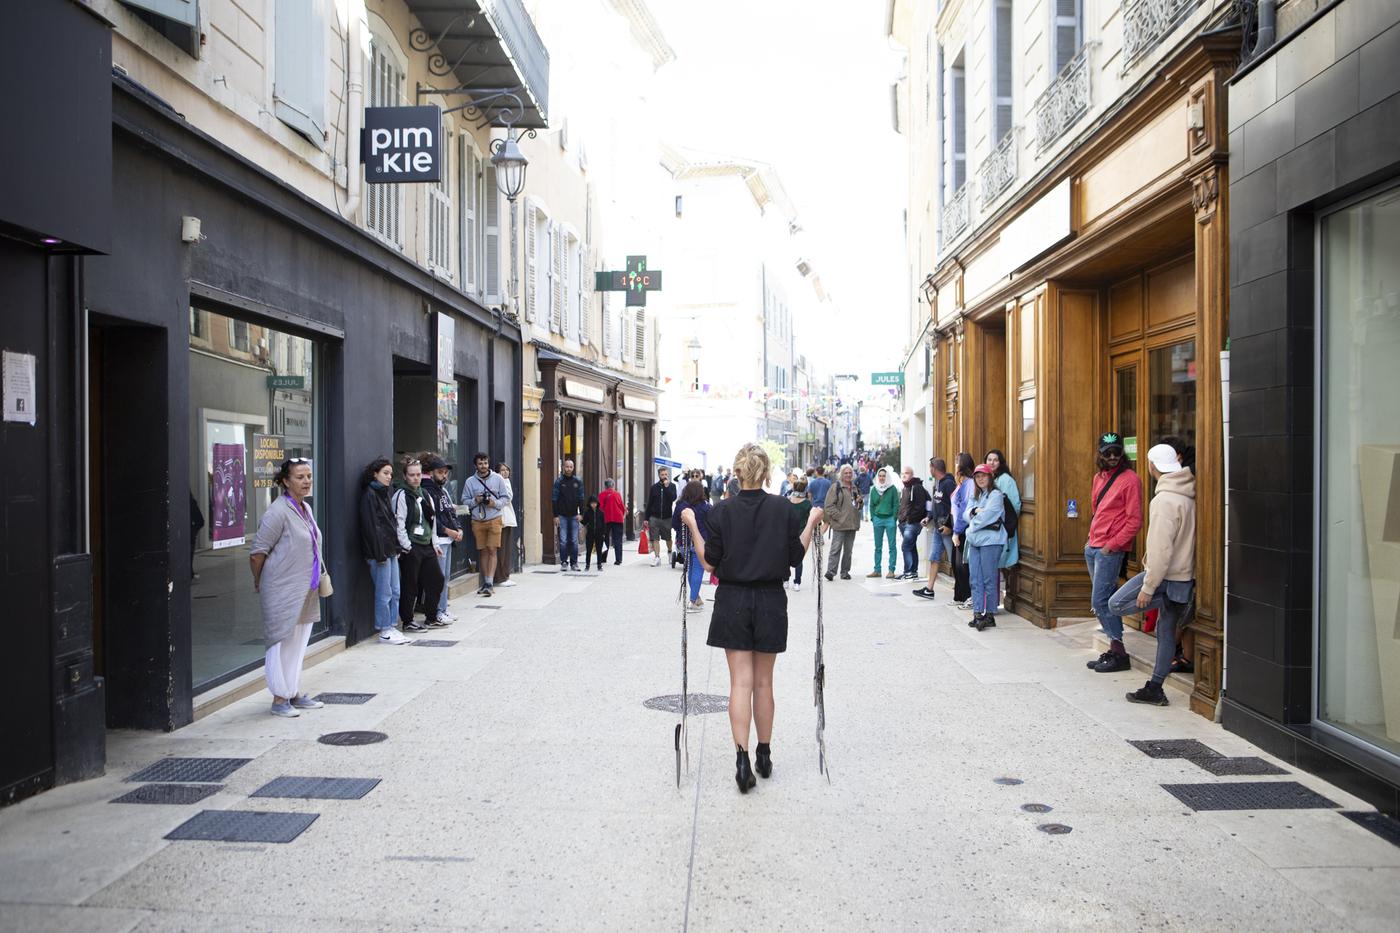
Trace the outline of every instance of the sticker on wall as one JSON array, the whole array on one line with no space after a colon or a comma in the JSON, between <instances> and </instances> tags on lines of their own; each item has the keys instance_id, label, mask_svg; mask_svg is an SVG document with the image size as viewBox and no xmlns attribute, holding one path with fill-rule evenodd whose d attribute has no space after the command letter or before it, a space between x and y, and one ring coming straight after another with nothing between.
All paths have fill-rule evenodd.
<instances>
[{"instance_id":1,"label":"sticker on wall","mask_svg":"<svg viewBox=\"0 0 1400 933\"><path fill-rule=\"evenodd\" d=\"M3 387L4 421L26 423L32 426L36 424L35 399L35 355L3 351Z\"/></svg>"},{"instance_id":2,"label":"sticker on wall","mask_svg":"<svg viewBox=\"0 0 1400 933\"><path fill-rule=\"evenodd\" d=\"M1124 455L1130 459L1136 459L1138 451L1138 438L1135 436L1124 437Z\"/></svg>"},{"instance_id":3,"label":"sticker on wall","mask_svg":"<svg viewBox=\"0 0 1400 933\"><path fill-rule=\"evenodd\" d=\"M212 447L213 470L211 495L212 515L211 542L213 550L242 545L245 541L245 522L246 508L244 447L239 444L214 443Z\"/></svg>"}]
</instances>

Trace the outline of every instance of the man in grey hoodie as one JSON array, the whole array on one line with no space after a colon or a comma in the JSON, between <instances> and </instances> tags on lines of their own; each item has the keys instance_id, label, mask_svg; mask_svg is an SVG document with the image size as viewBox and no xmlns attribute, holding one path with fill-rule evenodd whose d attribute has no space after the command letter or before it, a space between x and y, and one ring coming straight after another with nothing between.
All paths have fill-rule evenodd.
<instances>
[{"instance_id":1,"label":"man in grey hoodie","mask_svg":"<svg viewBox=\"0 0 1400 933\"><path fill-rule=\"evenodd\" d=\"M490 460L486 453L478 452L474 458L476 472L463 483L462 503L469 507L473 533L479 553L482 585L477 594L488 597L493 595L495 568L502 535L502 511L511 505L512 493L511 485L490 469Z\"/></svg>"}]
</instances>

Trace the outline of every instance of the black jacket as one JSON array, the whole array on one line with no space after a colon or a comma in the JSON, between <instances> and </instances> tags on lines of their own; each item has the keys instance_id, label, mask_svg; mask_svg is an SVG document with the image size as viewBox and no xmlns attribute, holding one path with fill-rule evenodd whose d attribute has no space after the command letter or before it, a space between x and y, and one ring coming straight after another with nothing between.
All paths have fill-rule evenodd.
<instances>
[{"instance_id":1,"label":"black jacket","mask_svg":"<svg viewBox=\"0 0 1400 933\"><path fill-rule=\"evenodd\" d=\"M424 475L422 485L432 499L435 512L436 532L438 537L449 537L446 533L447 529L461 531L462 527L451 496L440 486L432 476Z\"/></svg>"},{"instance_id":2,"label":"black jacket","mask_svg":"<svg viewBox=\"0 0 1400 933\"><path fill-rule=\"evenodd\" d=\"M930 511L931 524L935 529L945 527L951 530L953 526L952 513L952 497L957 485L955 480L951 474L945 474L943 478L938 481L932 496Z\"/></svg>"},{"instance_id":3,"label":"black jacket","mask_svg":"<svg viewBox=\"0 0 1400 933\"><path fill-rule=\"evenodd\" d=\"M716 568L720 584L755 585L778 584L788 578L789 568L800 563L805 553L800 539L802 523L796 511L786 500L759 490L745 490L736 497L721 501L711 509L705 524L705 561Z\"/></svg>"},{"instance_id":4,"label":"black jacket","mask_svg":"<svg viewBox=\"0 0 1400 933\"><path fill-rule=\"evenodd\" d=\"M927 508L930 496L919 478L915 477L911 484L905 485L901 492L901 500L899 518L899 522L903 524L917 524L927 517Z\"/></svg>"},{"instance_id":5,"label":"black jacket","mask_svg":"<svg viewBox=\"0 0 1400 933\"><path fill-rule=\"evenodd\" d=\"M399 551L395 520L390 501L390 487L376 489L370 484L364 488L359 505L359 526L362 554L367 559L377 562L397 558Z\"/></svg>"},{"instance_id":6,"label":"black jacket","mask_svg":"<svg viewBox=\"0 0 1400 933\"><path fill-rule=\"evenodd\" d=\"M551 497L551 504L554 517L577 517L585 505L584 487L577 475L569 477L561 474L554 482Z\"/></svg>"},{"instance_id":7,"label":"black jacket","mask_svg":"<svg viewBox=\"0 0 1400 933\"><path fill-rule=\"evenodd\" d=\"M649 519L654 518L668 520L672 517L673 509L677 496L677 490L676 485L670 482L663 484L659 480L650 487L645 506L645 517Z\"/></svg>"},{"instance_id":8,"label":"black jacket","mask_svg":"<svg viewBox=\"0 0 1400 933\"><path fill-rule=\"evenodd\" d=\"M594 539L603 535L606 527L601 508L585 506L580 515L581 527L585 530L587 538Z\"/></svg>"}]
</instances>

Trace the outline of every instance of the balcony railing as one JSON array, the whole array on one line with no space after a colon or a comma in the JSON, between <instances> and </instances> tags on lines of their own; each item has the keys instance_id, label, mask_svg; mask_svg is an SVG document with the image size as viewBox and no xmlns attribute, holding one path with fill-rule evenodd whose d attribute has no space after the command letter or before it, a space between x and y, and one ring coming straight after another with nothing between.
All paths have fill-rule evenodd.
<instances>
[{"instance_id":1,"label":"balcony railing","mask_svg":"<svg viewBox=\"0 0 1400 933\"><path fill-rule=\"evenodd\" d=\"M969 185L965 182L944 207L942 215L942 237L945 244L950 243L968 228L970 222L969 197Z\"/></svg>"},{"instance_id":2,"label":"balcony railing","mask_svg":"<svg viewBox=\"0 0 1400 933\"><path fill-rule=\"evenodd\" d=\"M1122 67L1125 72L1141 58L1155 47L1193 10L1200 4L1201 0L1123 0L1123 34Z\"/></svg>"},{"instance_id":3,"label":"balcony railing","mask_svg":"<svg viewBox=\"0 0 1400 933\"><path fill-rule=\"evenodd\" d=\"M1032 113L1036 149L1038 153L1044 152L1062 137L1089 109L1091 102L1091 84L1088 63L1090 45L1085 45L1065 67L1033 106Z\"/></svg>"},{"instance_id":4,"label":"balcony railing","mask_svg":"<svg viewBox=\"0 0 1400 933\"><path fill-rule=\"evenodd\" d=\"M985 208L991 205L1014 181L1017 173L1017 132L1013 127L1003 138L977 172L981 206Z\"/></svg>"}]
</instances>

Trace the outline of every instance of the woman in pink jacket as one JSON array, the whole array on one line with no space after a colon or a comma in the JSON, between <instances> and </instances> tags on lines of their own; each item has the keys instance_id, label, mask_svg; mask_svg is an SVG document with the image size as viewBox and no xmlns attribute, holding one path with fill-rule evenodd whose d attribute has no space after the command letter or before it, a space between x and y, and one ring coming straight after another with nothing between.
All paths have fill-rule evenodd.
<instances>
[{"instance_id":1,"label":"woman in pink jacket","mask_svg":"<svg viewBox=\"0 0 1400 933\"><path fill-rule=\"evenodd\" d=\"M1122 617L1110 609L1109 600L1117 589L1125 568L1126 558L1142 525L1141 488L1139 479L1131 461L1125 456L1122 438L1117 433L1107 432L1099 438L1098 470L1092 485L1092 517L1084 553L1092 587L1091 596L1093 610L1110 642L1109 650L1087 665L1092 671L1107 673L1130 670L1130 660L1122 641L1123 627Z\"/></svg>"}]
</instances>

